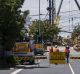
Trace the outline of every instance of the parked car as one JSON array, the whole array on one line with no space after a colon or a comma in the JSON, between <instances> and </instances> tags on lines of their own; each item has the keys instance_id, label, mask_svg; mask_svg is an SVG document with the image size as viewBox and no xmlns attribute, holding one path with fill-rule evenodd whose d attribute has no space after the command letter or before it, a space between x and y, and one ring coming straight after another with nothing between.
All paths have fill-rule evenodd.
<instances>
[{"instance_id":1,"label":"parked car","mask_svg":"<svg viewBox=\"0 0 80 74\"><path fill-rule=\"evenodd\" d=\"M34 48L34 55L43 55L44 54L44 50L40 48L36 48L35 50Z\"/></svg>"}]
</instances>

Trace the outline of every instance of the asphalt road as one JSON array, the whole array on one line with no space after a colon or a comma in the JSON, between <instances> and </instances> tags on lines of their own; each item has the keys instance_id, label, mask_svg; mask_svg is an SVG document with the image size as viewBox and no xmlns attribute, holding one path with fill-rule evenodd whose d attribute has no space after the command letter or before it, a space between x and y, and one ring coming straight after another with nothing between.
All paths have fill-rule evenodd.
<instances>
[{"instance_id":1,"label":"asphalt road","mask_svg":"<svg viewBox=\"0 0 80 74\"><path fill-rule=\"evenodd\" d=\"M47 59L42 59L37 61L36 59L36 62L40 63L36 65L31 65L19 66L15 68L13 68L6 70L8 69L4 70L0 70L0 74L80 74L79 70L80 72L79 68L80 70L80 60L78 59L79 60L75 59L70 59L70 63L68 64L60 64L56 65L52 64L49 63L49 56L47 52L45 55L46 57L47 55ZM72 54L76 53L78 52L75 52L71 47L71 51L70 49L71 53L74 53ZM60 49L62 48L61 46ZM78 54L79 54L80 53L78 53Z\"/></svg>"}]
</instances>

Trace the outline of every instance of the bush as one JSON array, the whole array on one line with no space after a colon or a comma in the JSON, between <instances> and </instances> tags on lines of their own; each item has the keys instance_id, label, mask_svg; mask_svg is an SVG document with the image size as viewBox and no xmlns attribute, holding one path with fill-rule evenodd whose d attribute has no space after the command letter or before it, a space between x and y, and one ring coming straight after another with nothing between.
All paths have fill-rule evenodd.
<instances>
[{"instance_id":1,"label":"bush","mask_svg":"<svg viewBox=\"0 0 80 74\"><path fill-rule=\"evenodd\" d=\"M7 59L7 64L11 67L15 67L16 63L16 61L14 57L15 56L10 55L12 56L8 56Z\"/></svg>"}]
</instances>

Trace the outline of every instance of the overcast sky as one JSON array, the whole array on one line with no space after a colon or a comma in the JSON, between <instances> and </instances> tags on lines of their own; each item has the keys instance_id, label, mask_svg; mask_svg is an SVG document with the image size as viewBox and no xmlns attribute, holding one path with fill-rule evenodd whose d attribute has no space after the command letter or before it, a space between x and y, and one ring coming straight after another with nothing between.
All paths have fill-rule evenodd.
<instances>
[{"instance_id":1,"label":"overcast sky","mask_svg":"<svg viewBox=\"0 0 80 74\"><path fill-rule=\"evenodd\" d=\"M77 5L75 4L74 0L63 0L63 5L62 3L61 11L60 12L72 11L74 12L60 13L60 14L61 18L59 27L60 27L64 30L66 30L71 31L72 29L72 22L74 27L75 23L77 24L80 23L80 12L78 9ZM22 6L22 11L29 10L30 10L30 15L35 15L39 14L39 0L25 0L23 7ZM41 14L47 14L48 13L46 9L48 6L49 5L47 0L40 0L41 3L40 8L41 6L40 11ZM61 0L55 0L56 9L56 13L57 11ZM37 19L40 17L37 16L31 16L31 19ZM70 35L68 33L66 34L67 33L62 33L59 35L63 36ZM69 18L73 18L73 23L71 20L69 23ZM45 17L45 15L43 16L41 16L41 19L44 19ZM80 0L77 0L79 3L80 5ZM75 17L79 17L79 18L76 19ZM73 11L73 10L77 10L78 11Z\"/></svg>"}]
</instances>

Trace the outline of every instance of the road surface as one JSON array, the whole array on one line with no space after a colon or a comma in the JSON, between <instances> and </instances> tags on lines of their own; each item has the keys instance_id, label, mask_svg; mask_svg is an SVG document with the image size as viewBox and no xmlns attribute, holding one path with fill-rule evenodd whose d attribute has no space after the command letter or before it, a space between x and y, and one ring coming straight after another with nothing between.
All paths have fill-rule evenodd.
<instances>
[{"instance_id":1,"label":"road surface","mask_svg":"<svg viewBox=\"0 0 80 74\"><path fill-rule=\"evenodd\" d=\"M15 68L12 68L8 70L0 70L0 74L80 74L79 70L80 72L79 68L80 70L80 60L78 59L70 59L70 63L68 64L60 64L56 65L52 64L49 63L49 54L47 53L45 53L45 56L47 56L47 59L41 59L37 61L36 59L36 62L40 63L37 65L30 65L20 66L20 65ZM72 55L73 54L75 53L78 54L78 57L80 53L77 52L73 50L73 48L70 49ZM64 47L59 47L61 49ZM75 56L77 55L73 55L71 56Z\"/></svg>"}]
</instances>

